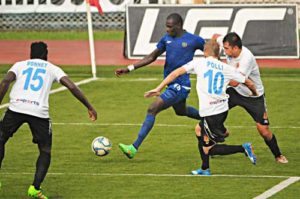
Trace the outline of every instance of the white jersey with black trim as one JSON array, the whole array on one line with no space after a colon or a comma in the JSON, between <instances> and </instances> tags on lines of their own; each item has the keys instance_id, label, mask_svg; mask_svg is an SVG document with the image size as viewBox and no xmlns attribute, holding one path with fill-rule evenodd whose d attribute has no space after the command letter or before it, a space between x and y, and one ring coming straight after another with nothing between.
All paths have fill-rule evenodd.
<instances>
[{"instance_id":1,"label":"white jersey with black trim","mask_svg":"<svg viewBox=\"0 0 300 199\"><path fill-rule=\"evenodd\" d=\"M259 67L254 56L250 50L247 47L243 46L240 54L237 58L230 57L226 55L226 59L227 63L228 64L238 69L241 73L254 82L258 95L258 96L249 95L249 91L250 91L245 85L241 84L233 88L241 95L247 97L258 97L264 94L264 88L260 75ZM223 42L222 42L224 37L220 36L222 37L218 37L217 41L219 45L223 47Z\"/></svg>"},{"instance_id":2,"label":"white jersey with black trim","mask_svg":"<svg viewBox=\"0 0 300 199\"><path fill-rule=\"evenodd\" d=\"M193 73L197 75L197 83L196 87L199 100L199 113L201 117L209 116L218 114L224 112L228 110L228 96L226 93L226 89L229 82L231 79L244 84L246 77L239 72L235 68L212 57L207 58L201 58L195 59L183 66L188 73Z\"/></svg>"},{"instance_id":3,"label":"white jersey with black trim","mask_svg":"<svg viewBox=\"0 0 300 199\"><path fill-rule=\"evenodd\" d=\"M66 75L63 70L49 62L39 59L32 59L28 60L15 63L10 69L9 71L13 72L16 76L16 81L14 84L10 93L10 98L9 109L16 112L30 115L42 118L49 118L49 104L48 100L51 87L54 81L58 82L62 77Z\"/></svg>"}]
</instances>

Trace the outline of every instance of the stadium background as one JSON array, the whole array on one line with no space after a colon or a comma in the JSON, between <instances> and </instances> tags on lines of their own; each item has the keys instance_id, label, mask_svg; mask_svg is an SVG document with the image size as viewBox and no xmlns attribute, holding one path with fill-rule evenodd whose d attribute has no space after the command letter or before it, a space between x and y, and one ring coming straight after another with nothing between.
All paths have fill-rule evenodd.
<instances>
[{"instance_id":1,"label":"stadium background","mask_svg":"<svg viewBox=\"0 0 300 199\"><path fill-rule=\"evenodd\" d=\"M300 194L300 158L298 154L300 145L297 139L299 130L299 96L300 66L299 59L276 60L260 60L262 76L266 90L272 130L275 132L282 150L290 162L286 165L278 165L257 133L252 120L242 109L232 110L226 123L232 134L226 142L230 144L237 144L247 140L252 142L259 159L257 166L253 166L243 157L236 155L229 157L216 157L211 161L214 178L190 177L189 171L199 166L199 157L193 131L195 121L175 116L172 110L167 110L158 116L156 125L136 157L133 161L128 161L116 147L119 142L129 143L134 139L143 119L146 108L151 101L143 99L143 92L152 88L161 81L161 67L147 67L119 79L115 78L113 73L114 69L135 61L123 58L124 12L108 12L103 17L93 12L93 23L95 37L98 79L80 87L99 111L99 120L95 123L89 123L85 109L66 92L59 92L50 96L50 102L54 133L53 150L53 158L49 172L43 185L46 194L51 198L82 199L99 197L106 198L200 198L204 196L209 199L223 198L254 198L272 189L274 194L272 198L279 199L283 198L298 199ZM50 60L61 65L74 81L78 82L90 77L90 63L87 37L78 36L87 33L86 14L33 13L23 14L14 14L0 13L0 75L4 75L14 61L28 58L29 46L32 41L44 39L49 44ZM6 156L0 175L2 186L0 190L0 198L8 199L17 198L26 198L26 191L32 179L37 152L36 147L32 144L28 126L24 125L7 145ZM113 150L106 158L97 158L90 150L90 142L98 135L109 137L113 143ZM276 3L295 3L299 5L299 1L235 1L211 0L210 3ZM197 107L196 93L192 92L188 103ZM287 183L292 179L299 180L284 188L281 183ZM109 34L108 39L99 39L103 33ZM278 185L284 189L274 192L273 188ZM153 65L162 65L162 60ZM8 102L8 94L3 102ZM1 114L6 109L1 107ZM60 85L54 85L55 90ZM259 198L269 198L264 195ZM191 82L195 84L194 77ZM115 31L118 36L114 37ZM73 34L75 39L70 38Z\"/></svg>"},{"instance_id":2,"label":"stadium background","mask_svg":"<svg viewBox=\"0 0 300 199\"><path fill-rule=\"evenodd\" d=\"M86 30L87 26L86 21L86 13L35 13L15 14L1 13L0 11L0 30L68 30ZM92 17L93 19L93 28L96 30L124 30L125 26L125 11L115 11L113 12L106 12L104 16L94 14ZM300 0L230 0L208 0L212 4L279 4L298 4L298 11L300 8ZM176 2L173 4L192 4L195 2L192 0L187 0L169 1L161 1L158 3L171 3ZM137 1L132 3L139 4L146 4L148 3L153 4L156 2L152 0L146 1ZM112 4L117 5L126 0L114 1L116 0L111 0ZM60 5L63 0L54 0L50 2ZM84 2L81 0L71 0L76 4L81 4ZM4 1L8 2L12 2L12 0L1 0L2 3L0 5L4 5ZM300 16L298 15L298 22L300 22ZM199 3L199 0L195 0L195 1ZM22 0L18 0L15 2L21 1ZM39 2L45 2L44 0ZM207 1L203 1L204 3Z\"/></svg>"}]
</instances>

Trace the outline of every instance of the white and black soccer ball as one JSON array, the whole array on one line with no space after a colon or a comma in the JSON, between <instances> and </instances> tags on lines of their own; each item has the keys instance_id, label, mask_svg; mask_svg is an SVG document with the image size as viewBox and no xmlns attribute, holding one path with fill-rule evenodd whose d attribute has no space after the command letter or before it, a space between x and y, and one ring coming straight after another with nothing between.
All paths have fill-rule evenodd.
<instances>
[{"instance_id":1,"label":"white and black soccer ball","mask_svg":"<svg viewBox=\"0 0 300 199\"><path fill-rule=\"evenodd\" d=\"M92 142L92 146L91 144L92 150L97 156L105 156L109 153L112 148L112 144L108 138L102 136L98 136L100 137L96 137Z\"/></svg>"}]
</instances>

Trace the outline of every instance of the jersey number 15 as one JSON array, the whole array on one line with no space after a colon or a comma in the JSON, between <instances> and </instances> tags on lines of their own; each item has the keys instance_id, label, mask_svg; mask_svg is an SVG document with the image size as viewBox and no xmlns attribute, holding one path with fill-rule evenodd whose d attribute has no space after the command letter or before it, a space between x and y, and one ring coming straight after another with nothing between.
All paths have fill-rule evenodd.
<instances>
[{"instance_id":1,"label":"jersey number 15","mask_svg":"<svg viewBox=\"0 0 300 199\"><path fill-rule=\"evenodd\" d=\"M40 90L42 86L44 81L41 75L46 73L46 71L45 69L37 68L35 71L34 68L29 67L29 68L23 71L22 74L27 76L26 77L26 78L24 86L24 90L28 90L29 87L29 85L31 90L36 91Z\"/></svg>"}]
</instances>

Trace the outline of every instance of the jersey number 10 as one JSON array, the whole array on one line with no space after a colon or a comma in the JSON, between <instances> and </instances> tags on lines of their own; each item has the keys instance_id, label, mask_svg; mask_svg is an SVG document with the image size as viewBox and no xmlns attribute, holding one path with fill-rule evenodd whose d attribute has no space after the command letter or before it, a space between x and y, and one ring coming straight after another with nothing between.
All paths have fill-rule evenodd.
<instances>
[{"instance_id":1,"label":"jersey number 10","mask_svg":"<svg viewBox=\"0 0 300 199\"><path fill-rule=\"evenodd\" d=\"M224 76L222 72L218 72L214 74L214 71L210 69L205 73L204 74L204 78L208 78L208 92L209 94L213 94L220 95L222 92L223 87L224 83Z\"/></svg>"},{"instance_id":2,"label":"jersey number 10","mask_svg":"<svg viewBox=\"0 0 300 199\"><path fill-rule=\"evenodd\" d=\"M40 90L42 86L44 81L41 75L46 73L46 71L45 69L37 68L34 72L34 68L29 67L29 68L23 71L22 74L27 76L26 77L26 78L24 86L24 90L28 90L29 87L29 85L31 90L36 91Z\"/></svg>"}]
</instances>

